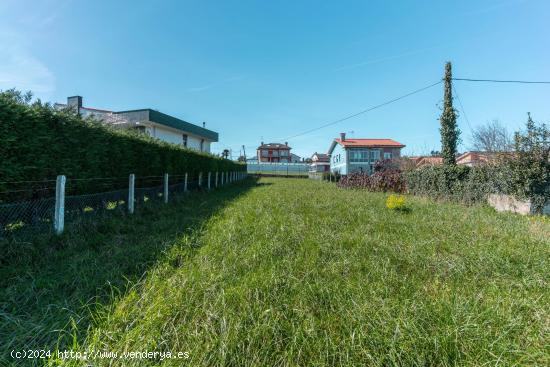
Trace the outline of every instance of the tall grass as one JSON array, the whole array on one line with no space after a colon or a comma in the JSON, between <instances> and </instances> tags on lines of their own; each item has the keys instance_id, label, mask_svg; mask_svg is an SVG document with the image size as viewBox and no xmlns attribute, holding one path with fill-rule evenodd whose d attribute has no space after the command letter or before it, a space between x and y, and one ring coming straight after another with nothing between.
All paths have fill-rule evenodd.
<instances>
[{"instance_id":1,"label":"tall grass","mask_svg":"<svg viewBox=\"0 0 550 367\"><path fill-rule=\"evenodd\" d=\"M194 230L199 229L208 218L254 185L254 179L230 185L210 192L194 192L189 195L172 196L170 205L154 202L137 210L133 216L114 215L103 217L94 217L81 224L71 223L62 236L36 236L29 242L0 240L0 365L40 365L42 360L14 360L9 356L12 350L34 349L63 350L84 339L88 327L105 307L125 295L130 287L136 284L165 257L171 247Z\"/></svg>"},{"instance_id":2,"label":"tall grass","mask_svg":"<svg viewBox=\"0 0 550 367\"><path fill-rule=\"evenodd\" d=\"M550 223L543 219L496 213L488 208L436 203L423 199L407 197L409 211L396 211L385 208L386 194L339 189L332 184L310 180L264 178L253 188L213 214L196 230L167 238L166 249L144 267L148 269L142 279L132 278L130 287L121 293L112 295L95 310L89 327L76 327L82 335L75 346L79 350L139 351L150 350L190 353L187 360L95 360L93 366L122 365L296 366L479 365L550 365L550 240ZM121 241L117 247L143 246L138 235L133 242ZM24 291L27 296L40 295L38 289ZM81 246L92 246L82 239Z\"/></svg>"}]
</instances>

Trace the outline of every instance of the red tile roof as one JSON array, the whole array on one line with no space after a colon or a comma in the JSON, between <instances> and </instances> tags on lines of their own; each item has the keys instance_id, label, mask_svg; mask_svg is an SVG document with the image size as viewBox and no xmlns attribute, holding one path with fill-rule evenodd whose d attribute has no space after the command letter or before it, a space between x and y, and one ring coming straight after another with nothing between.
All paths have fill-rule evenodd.
<instances>
[{"instance_id":1,"label":"red tile roof","mask_svg":"<svg viewBox=\"0 0 550 367\"><path fill-rule=\"evenodd\" d=\"M402 148L406 146L391 139L354 139L346 138L343 142L338 138L334 140L340 144L346 147L395 147Z\"/></svg>"},{"instance_id":2,"label":"red tile roof","mask_svg":"<svg viewBox=\"0 0 550 367\"><path fill-rule=\"evenodd\" d=\"M419 160L416 163L418 167L422 166L431 165L439 165L443 164L443 158L441 157L426 156L424 157L423 157Z\"/></svg>"}]
</instances>

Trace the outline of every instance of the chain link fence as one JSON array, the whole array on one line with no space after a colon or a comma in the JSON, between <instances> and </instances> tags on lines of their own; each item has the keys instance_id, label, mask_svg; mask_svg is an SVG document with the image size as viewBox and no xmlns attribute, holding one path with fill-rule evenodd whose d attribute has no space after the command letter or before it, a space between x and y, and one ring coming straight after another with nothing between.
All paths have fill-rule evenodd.
<instances>
[{"instance_id":1,"label":"chain link fence","mask_svg":"<svg viewBox=\"0 0 550 367\"><path fill-rule=\"evenodd\" d=\"M114 214L121 215L128 215L130 208L129 204L131 181L128 177L115 177L117 178L67 179L63 190L62 209L60 209L59 192L56 196L56 181L16 182L8 183L4 182L4 187L13 187L13 190L0 191L0 240L14 237L23 238L37 234L52 234L58 231L55 223L62 211L62 223L61 227L83 221L85 219L95 220L97 216ZM147 205L158 202L168 202L190 191L214 189L246 177L246 172L214 172L207 174L135 177L133 191L133 210L138 211ZM91 192L86 194L75 194L84 190Z\"/></svg>"}]
</instances>

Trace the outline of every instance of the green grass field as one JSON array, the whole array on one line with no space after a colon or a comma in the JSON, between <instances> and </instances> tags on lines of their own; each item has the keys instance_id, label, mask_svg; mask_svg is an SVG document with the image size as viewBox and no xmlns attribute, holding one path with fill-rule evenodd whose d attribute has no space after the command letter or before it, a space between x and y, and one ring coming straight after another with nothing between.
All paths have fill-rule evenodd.
<instances>
[{"instance_id":1,"label":"green grass field","mask_svg":"<svg viewBox=\"0 0 550 367\"><path fill-rule=\"evenodd\" d=\"M129 220L112 219L83 232L69 233L53 244L46 241L36 246L23 245L25 250L8 248L12 253L2 271L0 340L4 357L11 348L55 346L61 328L61 346L80 350L188 352L188 360L164 359L161 365L220 366L386 366L391 365L486 366L537 366L550 365L550 220L497 213L487 207L467 207L407 197L409 211L393 211L385 208L386 194L337 189L333 184L304 179L263 178L258 182L251 180L208 194L197 194L180 203L137 215ZM89 362L92 366L160 365L159 360L104 360Z\"/></svg>"}]
</instances>

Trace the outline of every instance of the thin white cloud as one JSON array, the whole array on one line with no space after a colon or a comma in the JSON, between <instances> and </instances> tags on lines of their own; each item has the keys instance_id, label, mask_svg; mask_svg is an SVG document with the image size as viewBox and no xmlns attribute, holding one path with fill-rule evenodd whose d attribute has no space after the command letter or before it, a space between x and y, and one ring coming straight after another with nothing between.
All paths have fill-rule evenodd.
<instances>
[{"instance_id":1,"label":"thin white cloud","mask_svg":"<svg viewBox=\"0 0 550 367\"><path fill-rule=\"evenodd\" d=\"M24 91L31 91L42 96L47 96L55 90L55 76L46 65L33 55L22 38L16 34L3 31L0 35L0 42L3 46L0 49L0 89L4 89L15 88Z\"/></svg>"},{"instance_id":2,"label":"thin white cloud","mask_svg":"<svg viewBox=\"0 0 550 367\"><path fill-rule=\"evenodd\" d=\"M416 50L412 50L404 52L399 54L378 58L367 60L363 62L353 64L345 65L335 68L334 71L341 71L358 68L371 65L393 60L402 58L408 56L419 54L434 48L433 46L429 48L425 48Z\"/></svg>"}]
</instances>

